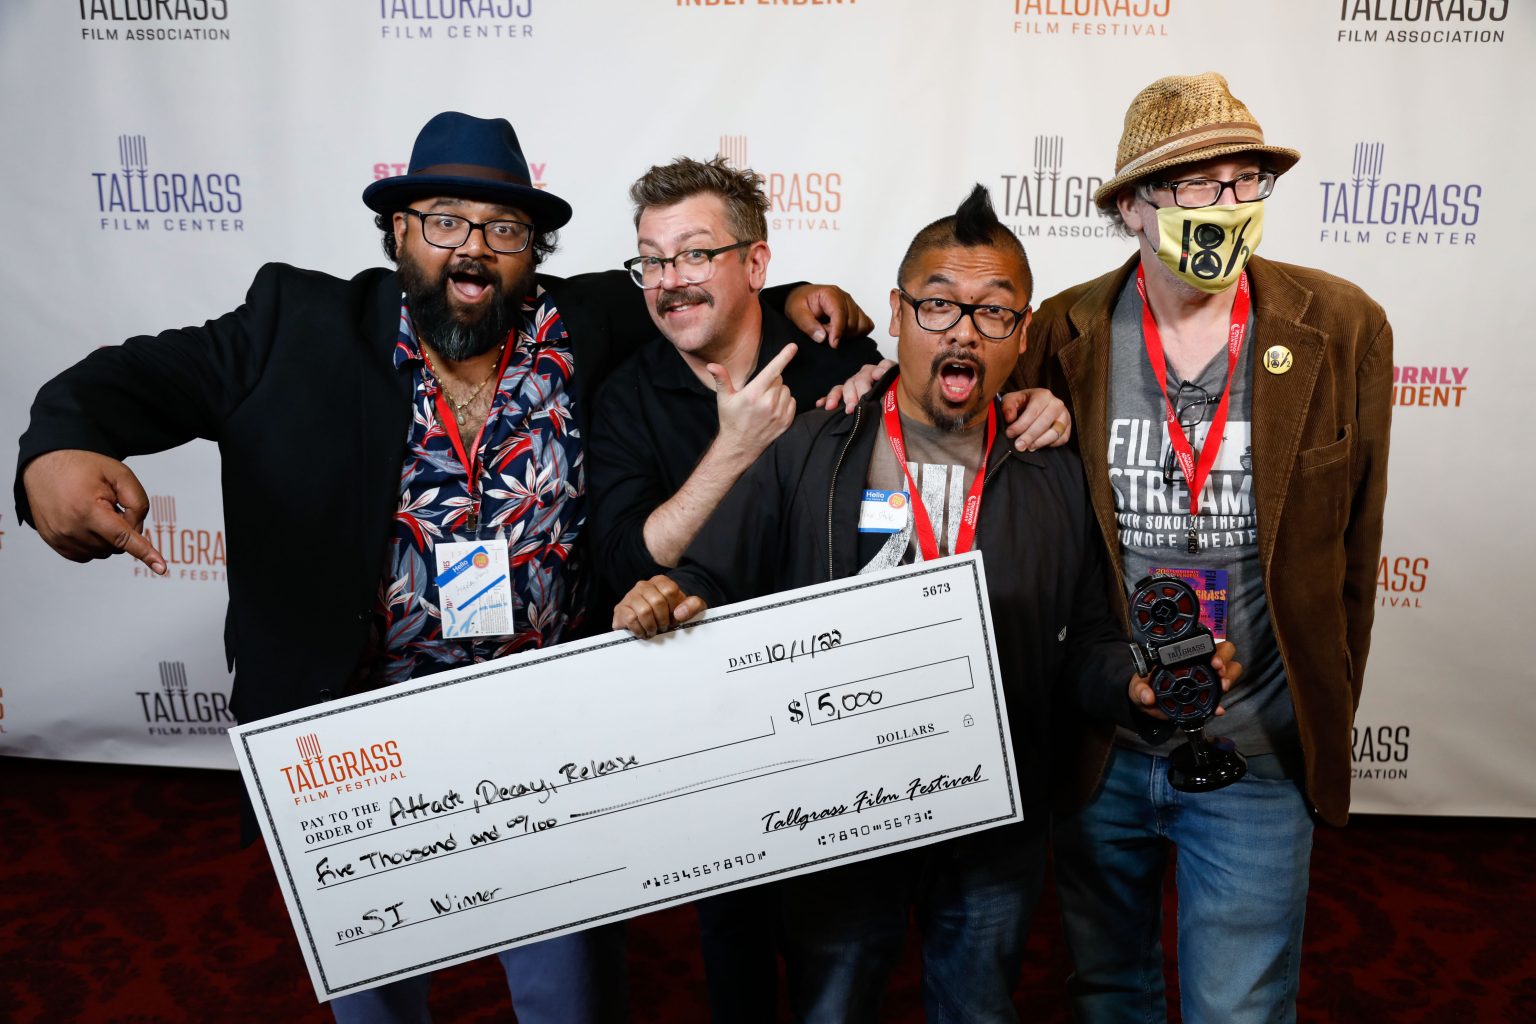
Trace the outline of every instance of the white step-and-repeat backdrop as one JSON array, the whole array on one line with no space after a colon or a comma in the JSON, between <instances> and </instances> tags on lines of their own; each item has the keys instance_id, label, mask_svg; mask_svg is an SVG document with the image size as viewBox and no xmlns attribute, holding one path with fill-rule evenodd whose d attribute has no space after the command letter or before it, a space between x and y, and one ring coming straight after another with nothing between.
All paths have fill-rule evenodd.
<instances>
[{"instance_id":1,"label":"white step-and-repeat backdrop","mask_svg":"<svg viewBox=\"0 0 1536 1024\"><path fill-rule=\"evenodd\" d=\"M1536 814L1530 597L1536 530L1528 510L1530 382L1536 380L1522 239L1532 241L1533 121L1524 107L1536 83L1536 4L1528 0L139 0L7 0L0 8L0 163L4 167L0 436L18 437L37 386L93 348L233 309L262 261L281 260L346 276L383 259L360 191L372 179L402 172L418 127L443 108L512 119L539 181L576 207L552 272L615 266L634 251L626 186L651 163L725 151L769 180L774 278L840 282L881 325L897 261L916 228L948 212L978 180L1031 250L1040 297L1116 266L1132 249L1093 211L1088 194L1111 173L1123 112L1138 88L1165 74L1221 70L1275 142L1304 154L1270 199L1262 253L1352 278L1385 305L1396 329L1396 409L1377 627L1355 744L1357 811L1511 815ZM147 530L172 564L165 580L125 558L79 566L55 556L0 503L0 754L229 767L227 688L220 643L226 568L215 448L203 443L132 463L152 496ZM293 537L295 567L327 538Z\"/></svg>"}]
</instances>

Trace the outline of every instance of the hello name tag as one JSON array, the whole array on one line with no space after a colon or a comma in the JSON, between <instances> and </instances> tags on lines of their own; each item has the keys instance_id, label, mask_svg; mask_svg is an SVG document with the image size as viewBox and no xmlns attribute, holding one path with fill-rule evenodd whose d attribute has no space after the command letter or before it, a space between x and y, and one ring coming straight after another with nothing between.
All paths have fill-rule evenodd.
<instances>
[{"instance_id":1,"label":"hello name tag","mask_svg":"<svg viewBox=\"0 0 1536 1024\"><path fill-rule=\"evenodd\" d=\"M890 534L899 532L906 527L909 520L909 497L907 491L893 490L865 489L861 503L858 530L862 533L877 533Z\"/></svg>"},{"instance_id":2,"label":"hello name tag","mask_svg":"<svg viewBox=\"0 0 1536 1024\"><path fill-rule=\"evenodd\" d=\"M437 570L438 604L445 639L506 635L512 633L513 599L510 577L508 544L504 539L438 543L433 550Z\"/></svg>"}]
</instances>

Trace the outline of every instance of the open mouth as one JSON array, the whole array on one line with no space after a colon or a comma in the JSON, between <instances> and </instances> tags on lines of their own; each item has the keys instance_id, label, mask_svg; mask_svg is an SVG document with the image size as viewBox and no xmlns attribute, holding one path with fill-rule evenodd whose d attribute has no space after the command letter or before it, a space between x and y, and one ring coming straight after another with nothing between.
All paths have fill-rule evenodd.
<instances>
[{"instance_id":1,"label":"open mouth","mask_svg":"<svg viewBox=\"0 0 1536 1024\"><path fill-rule=\"evenodd\" d=\"M956 404L962 404L969 400L978 385L980 374L974 363L958 360L945 360L938 369L938 377L941 393L945 401Z\"/></svg>"},{"instance_id":2,"label":"open mouth","mask_svg":"<svg viewBox=\"0 0 1536 1024\"><path fill-rule=\"evenodd\" d=\"M450 292L464 304L476 304L486 298L493 289L492 281L485 274L464 270L449 273L448 281Z\"/></svg>"}]
</instances>

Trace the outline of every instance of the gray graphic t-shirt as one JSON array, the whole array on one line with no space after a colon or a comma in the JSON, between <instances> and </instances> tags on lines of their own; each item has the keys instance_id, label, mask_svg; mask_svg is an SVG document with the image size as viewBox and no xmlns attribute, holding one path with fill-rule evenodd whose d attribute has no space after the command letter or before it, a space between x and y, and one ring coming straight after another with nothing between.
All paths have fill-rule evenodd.
<instances>
[{"instance_id":1,"label":"gray graphic t-shirt","mask_svg":"<svg viewBox=\"0 0 1536 1024\"><path fill-rule=\"evenodd\" d=\"M971 430L947 431L900 417L911 476L930 519L941 557L953 553L967 494L982 460L985 438L985 420ZM904 498L909 486L881 426L866 475L866 491L860 518L859 553L862 574L922 560L913 526L910 501Z\"/></svg>"},{"instance_id":2,"label":"gray graphic t-shirt","mask_svg":"<svg viewBox=\"0 0 1536 1024\"><path fill-rule=\"evenodd\" d=\"M1126 594L1132 594L1138 581L1158 570L1184 577L1200 594L1205 622L1217 637L1232 640L1245 671L1223 702L1227 713L1207 726L1208 734L1231 737L1243 754L1293 753L1297 748L1295 718L1269 620L1259 563L1251 452L1251 371L1255 342L1252 320L1234 371L1227 420L1215 462L1201 492L1198 517L1191 517L1188 482L1171 457L1165 401L1154 377L1142 336L1140 300L1133 275L1122 289L1113 314L1108 415L1108 467L1115 498ZM1166 388L1198 456L1212 440L1208 435L1227 377L1228 356L1225 347L1194 378L1183 382L1169 365ZM1184 741L1177 735L1157 748L1148 745L1129 730L1120 729L1116 742L1147 753L1165 754ZM1194 529L1200 550L1188 551L1189 530Z\"/></svg>"}]
</instances>

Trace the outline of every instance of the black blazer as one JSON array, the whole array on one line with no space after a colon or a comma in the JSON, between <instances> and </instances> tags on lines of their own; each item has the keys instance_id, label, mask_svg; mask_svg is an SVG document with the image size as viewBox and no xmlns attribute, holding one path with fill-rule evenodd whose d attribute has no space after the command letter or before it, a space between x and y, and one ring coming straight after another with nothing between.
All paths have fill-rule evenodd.
<instances>
[{"instance_id":1,"label":"black blazer","mask_svg":"<svg viewBox=\"0 0 1536 1024\"><path fill-rule=\"evenodd\" d=\"M342 695L364 653L395 507L410 413L410 379L393 368L392 353L398 334L402 286L393 270L370 269L349 280L279 264L263 266L239 309L204 324L99 349L43 386L32 408L30 425L21 440L15 493L20 519L31 522L19 474L30 459L52 450L77 447L124 459L205 438L220 446L230 599L225 626L226 653L235 674L231 709L245 723ZM640 291L621 270L562 279L539 275L564 317L576 362L576 414L586 437L597 384L614 364L655 333ZM764 297L782 304L787 285ZM312 561L317 544L330 554Z\"/></svg>"}]
</instances>

